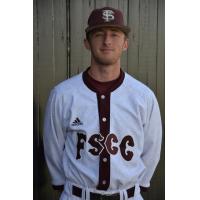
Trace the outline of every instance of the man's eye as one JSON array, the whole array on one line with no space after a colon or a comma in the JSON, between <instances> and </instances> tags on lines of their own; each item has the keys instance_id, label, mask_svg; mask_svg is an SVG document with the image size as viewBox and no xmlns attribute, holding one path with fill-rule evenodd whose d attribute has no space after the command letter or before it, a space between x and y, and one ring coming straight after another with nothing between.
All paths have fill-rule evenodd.
<instances>
[{"instance_id":1,"label":"man's eye","mask_svg":"<svg viewBox=\"0 0 200 200\"><path fill-rule=\"evenodd\" d=\"M114 33L111 35L114 37L118 37L118 34Z\"/></svg>"},{"instance_id":2,"label":"man's eye","mask_svg":"<svg viewBox=\"0 0 200 200\"><path fill-rule=\"evenodd\" d=\"M96 33L95 35L96 37L103 36L103 33Z\"/></svg>"}]
</instances>

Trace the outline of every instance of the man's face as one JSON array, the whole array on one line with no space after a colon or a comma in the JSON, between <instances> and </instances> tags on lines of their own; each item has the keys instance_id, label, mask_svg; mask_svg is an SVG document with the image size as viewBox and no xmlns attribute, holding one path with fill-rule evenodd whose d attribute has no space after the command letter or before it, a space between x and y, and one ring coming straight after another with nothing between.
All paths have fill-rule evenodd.
<instances>
[{"instance_id":1,"label":"man's face","mask_svg":"<svg viewBox=\"0 0 200 200\"><path fill-rule=\"evenodd\" d=\"M97 63L97 64L106 65L112 65L118 63L116 62L120 62L120 58L123 50L126 50L128 46L128 41L124 33L119 30L115 28L103 28L95 30L93 33L91 33L89 41L87 39L85 42L85 47L91 51L93 61Z\"/></svg>"}]
</instances>

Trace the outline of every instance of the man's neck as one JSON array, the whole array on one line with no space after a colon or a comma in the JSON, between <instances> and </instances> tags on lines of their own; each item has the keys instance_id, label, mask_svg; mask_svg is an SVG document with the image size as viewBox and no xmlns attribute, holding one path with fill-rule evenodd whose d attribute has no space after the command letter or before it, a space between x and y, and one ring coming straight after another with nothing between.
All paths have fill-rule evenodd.
<instances>
[{"instance_id":1,"label":"man's neck","mask_svg":"<svg viewBox=\"0 0 200 200\"><path fill-rule=\"evenodd\" d=\"M120 67L119 65L113 66L103 66L91 65L91 66L88 72L91 77L96 80L102 82L106 82L114 80L118 78L120 74Z\"/></svg>"}]
</instances>

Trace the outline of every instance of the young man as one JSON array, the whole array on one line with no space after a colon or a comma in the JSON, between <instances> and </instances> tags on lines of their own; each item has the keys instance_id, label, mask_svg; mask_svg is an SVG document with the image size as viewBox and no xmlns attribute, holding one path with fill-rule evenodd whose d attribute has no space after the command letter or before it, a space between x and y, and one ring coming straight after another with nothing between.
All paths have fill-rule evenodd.
<instances>
[{"instance_id":1,"label":"young man","mask_svg":"<svg viewBox=\"0 0 200 200\"><path fill-rule=\"evenodd\" d=\"M59 84L52 90L47 104L44 128L44 147L47 164L50 172L54 188L63 188L60 200L77 200L81 199L94 200L142 200L140 189L150 187L150 181L159 160L161 145L161 122L159 109L157 101L152 91L143 84L121 70L120 65L120 59L122 52L128 48L128 39L129 27L124 25L123 18L121 11L108 7L99 9L95 9L91 14L88 20L88 26L86 29L86 38L84 42L86 48L91 51L91 65L86 71L67 80Z\"/></svg>"}]
</instances>

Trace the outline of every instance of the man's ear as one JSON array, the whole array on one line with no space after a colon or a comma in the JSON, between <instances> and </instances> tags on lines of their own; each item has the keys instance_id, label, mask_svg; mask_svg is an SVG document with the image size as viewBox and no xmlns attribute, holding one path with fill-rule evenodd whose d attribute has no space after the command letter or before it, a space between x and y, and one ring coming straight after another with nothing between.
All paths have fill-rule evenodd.
<instances>
[{"instance_id":1,"label":"man's ear","mask_svg":"<svg viewBox=\"0 0 200 200\"><path fill-rule=\"evenodd\" d=\"M128 48L128 39L126 39L123 46L123 51L126 51Z\"/></svg>"},{"instance_id":2,"label":"man's ear","mask_svg":"<svg viewBox=\"0 0 200 200\"><path fill-rule=\"evenodd\" d=\"M90 45L88 40L86 39L84 39L84 45L87 50L90 50Z\"/></svg>"}]
</instances>

